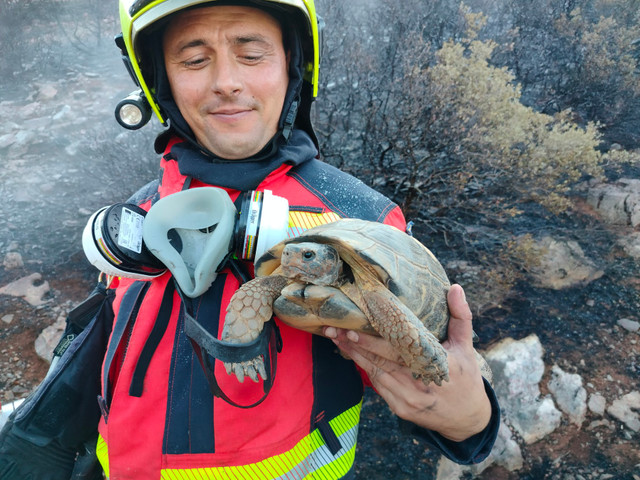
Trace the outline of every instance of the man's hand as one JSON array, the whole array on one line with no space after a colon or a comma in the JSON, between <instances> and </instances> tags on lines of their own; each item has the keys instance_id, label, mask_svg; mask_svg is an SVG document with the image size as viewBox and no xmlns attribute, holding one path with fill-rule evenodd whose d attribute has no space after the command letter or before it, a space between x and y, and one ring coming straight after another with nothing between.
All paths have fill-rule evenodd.
<instances>
[{"instance_id":1,"label":"man's hand","mask_svg":"<svg viewBox=\"0 0 640 480\"><path fill-rule=\"evenodd\" d=\"M452 441L462 441L483 430L488 424L491 417L491 407L476 359L472 339L472 315L463 290L459 285L453 285L448 293L448 303L451 316L448 331L448 338L443 344L448 354L450 380L439 386L432 383L426 386L421 380L414 379L410 370L387 340L361 333L328 327L324 331L325 336L331 338L337 346L360 366L368 375L375 389L385 400L393 412L400 417L424 428L435 431Z\"/></svg>"}]
</instances>

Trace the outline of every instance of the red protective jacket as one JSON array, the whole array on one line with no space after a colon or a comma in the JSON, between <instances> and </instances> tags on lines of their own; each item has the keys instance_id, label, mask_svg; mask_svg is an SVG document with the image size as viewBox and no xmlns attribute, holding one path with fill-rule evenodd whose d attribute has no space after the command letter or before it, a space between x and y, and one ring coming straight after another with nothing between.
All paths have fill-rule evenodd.
<instances>
[{"instance_id":1,"label":"red protective jacket","mask_svg":"<svg viewBox=\"0 0 640 480\"><path fill-rule=\"evenodd\" d=\"M262 404L249 409L237 408L212 395L194 351L184 332L184 316L179 298L168 273L151 281L119 280L114 304L115 322L103 368L100 434L98 455L110 479L205 478L301 478L313 472L314 478L342 478L352 469L364 383L354 364L341 356L331 341L279 324L283 347L278 357L277 375L272 389ZM267 189L290 202L290 226L305 229L343 217L355 217L387 223L403 229L406 223L398 206L352 177L313 158L315 152L307 149L307 155L290 161L286 158L261 180L255 190ZM205 186L204 180L183 175L184 170L198 170L202 165L181 161L181 155L195 155L183 142L172 141L161 162L162 176L158 187L138 196L141 206L148 209L153 201L188 187ZM209 290L194 302L194 317L219 339L227 304L240 282L229 270L223 270ZM216 377L224 392L233 400L244 405L253 403L263 395L262 386L247 380L241 384L218 364ZM221 184L234 201L241 191Z\"/></svg>"}]
</instances>

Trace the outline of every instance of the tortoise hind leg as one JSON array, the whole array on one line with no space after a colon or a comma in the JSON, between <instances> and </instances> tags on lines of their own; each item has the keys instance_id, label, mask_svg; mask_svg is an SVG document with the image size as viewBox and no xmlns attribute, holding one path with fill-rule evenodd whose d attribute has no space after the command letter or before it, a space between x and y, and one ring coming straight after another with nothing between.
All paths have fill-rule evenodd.
<instances>
[{"instance_id":1,"label":"tortoise hind leg","mask_svg":"<svg viewBox=\"0 0 640 480\"><path fill-rule=\"evenodd\" d=\"M441 385L443 380L448 381L449 377L447 354L445 349L438 340L422 323L409 308L404 305L395 295L385 288L381 287L362 292L363 299L370 314L369 320L378 333L384 338L388 340L399 353L416 378L420 378L425 384L434 383Z\"/></svg>"}]
</instances>

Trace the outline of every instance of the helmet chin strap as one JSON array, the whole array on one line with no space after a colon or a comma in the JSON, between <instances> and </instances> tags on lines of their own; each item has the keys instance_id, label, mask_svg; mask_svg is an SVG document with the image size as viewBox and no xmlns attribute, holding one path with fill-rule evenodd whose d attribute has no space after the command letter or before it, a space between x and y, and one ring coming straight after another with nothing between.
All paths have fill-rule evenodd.
<instances>
[{"instance_id":1,"label":"helmet chin strap","mask_svg":"<svg viewBox=\"0 0 640 480\"><path fill-rule=\"evenodd\" d=\"M183 297L179 287L178 291L182 298L182 310L184 317L184 329L205 375L210 390L213 395L222 399L234 407L245 409L255 407L264 401L268 395L274 383L277 370L277 356L282 350L282 340L279 329L273 319L265 323L262 331L254 341L244 344L234 344L220 340L210 333L196 318L192 305L194 300ZM240 404L229 397L222 389L216 377L215 366L216 361L237 363L253 359L262 355L268 377L263 382L263 395L252 403ZM230 259L230 263L235 261Z\"/></svg>"}]
</instances>

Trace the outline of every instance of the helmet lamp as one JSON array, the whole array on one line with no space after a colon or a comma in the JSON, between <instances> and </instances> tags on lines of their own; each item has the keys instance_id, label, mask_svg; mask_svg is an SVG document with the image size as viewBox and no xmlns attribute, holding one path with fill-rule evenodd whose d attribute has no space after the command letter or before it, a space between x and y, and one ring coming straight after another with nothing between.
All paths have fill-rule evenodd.
<instances>
[{"instance_id":1,"label":"helmet lamp","mask_svg":"<svg viewBox=\"0 0 640 480\"><path fill-rule=\"evenodd\" d=\"M116 119L120 125L127 129L134 130L138 129L148 123L151 117L152 111L149 104L141 90L136 90L118 103L115 110Z\"/></svg>"}]
</instances>

